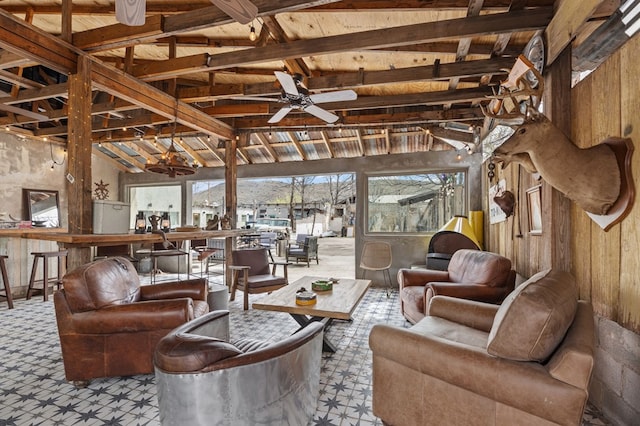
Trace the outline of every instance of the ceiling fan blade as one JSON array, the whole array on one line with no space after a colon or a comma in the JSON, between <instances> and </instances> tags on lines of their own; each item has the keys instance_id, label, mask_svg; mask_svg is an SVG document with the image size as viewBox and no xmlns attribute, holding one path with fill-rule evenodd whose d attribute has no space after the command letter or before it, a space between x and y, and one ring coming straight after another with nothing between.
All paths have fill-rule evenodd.
<instances>
[{"instance_id":1,"label":"ceiling fan blade","mask_svg":"<svg viewBox=\"0 0 640 426\"><path fill-rule=\"evenodd\" d=\"M278 122L286 116L293 108L289 107L283 107L275 114L268 120L268 123L276 123Z\"/></svg>"},{"instance_id":2,"label":"ceiling fan blade","mask_svg":"<svg viewBox=\"0 0 640 426\"><path fill-rule=\"evenodd\" d=\"M211 0L211 2L235 20L241 24L247 24L256 18L259 9L249 0Z\"/></svg>"},{"instance_id":3,"label":"ceiling fan blade","mask_svg":"<svg viewBox=\"0 0 640 426\"><path fill-rule=\"evenodd\" d=\"M284 72L279 71L275 71L275 76L279 81L284 91L289 94L296 95L300 95L296 84L292 76Z\"/></svg>"},{"instance_id":4,"label":"ceiling fan blade","mask_svg":"<svg viewBox=\"0 0 640 426\"><path fill-rule=\"evenodd\" d=\"M273 98L254 96L235 96L230 98L230 99L237 100L243 100L260 101L277 102L281 102L281 98Z\"/></svg>"},{"instance_id":5,"label":"ceiling fan blade","mask_svg":"<svg viewBox=\"0 0 640 426\"><path fill-rule=\"evenodd\" d=\"M311 105L303 109L307 112L329 123L333 123L340 118L336 115L315 105Z\"/></svg>"},{"instance_id":6,"label":"ceiling fan blade","mask_svg":"<svg viewBox=\"0 0 640 426\"><path fill-rule=\"evenodd\" d=\"M332 102L356 100L357 96L356 92L352 90L340 90L342 91L327 92L310 95L311 101L315 103L321 103Z\"/></svg>"},{"instance_id":7,"label":"ceiling fan blade","mask_svg":"<svg viewBox=\"0 0 640 426\"><path fill-rule=\"evenodd\" d=\"M117 21L123 24L131 26L140 26L145 24L146 0L116 0L115 5L115 12Z\"/></svg>"}]
</instances>

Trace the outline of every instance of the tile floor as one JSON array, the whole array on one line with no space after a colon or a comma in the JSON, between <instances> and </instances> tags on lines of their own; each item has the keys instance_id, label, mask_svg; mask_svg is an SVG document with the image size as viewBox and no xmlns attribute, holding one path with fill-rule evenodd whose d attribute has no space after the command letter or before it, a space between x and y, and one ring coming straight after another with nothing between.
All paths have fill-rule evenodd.
<instances>
[{"instance_id":1,"label":"tile floor","mask_svg":"<svg viewBox=\"0 0 640 426\"><path fill-rule=\"evenodd\" d=\"M52 301L44 303L39 297L29 301L17 300L15 309L8 310L4 302L0 308L0 425L159 425L155 393L154 375L148 375L94 380L87 388L77 389L65 381ZM404 327L408 326L399 313L396 291L387 299L385 289L370 289L353 315L353 322L335 321L329 330L330 339L339 346L336 354L323 354L320 395L312 425L325 426L368 425L382 425L371 411L371 356L368 346L368 333L374 323L387 323ZM287 314L254 310L242 311L241 297L230 305L233 338L248 336L265 339L277 339L289 334L298 327ZM609 425L592 407L588 407L582 425ZM250 300L256 300L264 295L252 295Z\"/></svg>"}]
</instances>

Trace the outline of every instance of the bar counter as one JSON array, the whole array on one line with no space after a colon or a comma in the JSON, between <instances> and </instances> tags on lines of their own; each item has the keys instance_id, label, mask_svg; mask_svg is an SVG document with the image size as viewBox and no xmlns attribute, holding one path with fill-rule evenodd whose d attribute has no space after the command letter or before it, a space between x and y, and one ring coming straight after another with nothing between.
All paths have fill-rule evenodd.
<instances>
[{"instance_id":1,"label":"bar counter","mask_svg":"<svg viewBox=\"0 0 640 426\"><path fill-rule=\"evenodd\" d=\"M73 269L92 260L92 247L103 246L111 246L125 244L135 244L156 243L163 242L162 234L149 232L142 234L137 234L133 232L122 234L82 234L63 232L34 232L30 230L14 230L11 236L24 239L56 242L60 248L68 249L67 264L68 269ZM225 253L230 253L234 246L234 238L253 232L246 229L238 229L209 231L196 229L196 230L165 232L166 239L173 242L198 239L225 238ZM226 256L226 264L230 264L231 256ZM227 282L231 276L226 276Z\"/></svg>"},{"instance_id":2,"label":"bar counter","mask_svg":"<svg viewBox=\"0 0 640 426\"><path fill-rule=\"evenodd\" d=\"M109 246L123 244L153 243L164 241L161 234L147 232L143 234L136 234L132 232L125 234L77 234L65 232L16 232L25 230L15 230L12 236L18 236L22 238L54 241L66 248L86 248L100 246ZM197 239L238 237L252 232L251 230L241 229L233 229L229 230L221 230L211 231L205 230L183 231L172 231L165 234L168 241L181 241Z\"/></svg>"}]
</instances>

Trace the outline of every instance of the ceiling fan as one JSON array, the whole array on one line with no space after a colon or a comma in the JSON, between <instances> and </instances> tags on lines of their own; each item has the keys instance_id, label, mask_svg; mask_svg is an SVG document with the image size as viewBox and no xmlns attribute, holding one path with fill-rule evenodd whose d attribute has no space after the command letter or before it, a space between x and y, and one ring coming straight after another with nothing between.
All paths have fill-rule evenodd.
<instances>
[{"instance_id":1,"label":"ceiling fan","mask_svg":"<svg viewBox=\"0 0 640 426\"><path fill-rule=\"evenodd\" d=\"M275 71L275 75L282 87L281 98L251 97L242 97L241 100L253 100L286 103L287 105L283 107L267 121L271 124L276 123L283 119L289 112L295 109L304 111L329 123L333 123L338 120L338 116L316 105L322 103L357 100L357 96L356 92L352 90L344 90L314 94L309 94L308 90L302 83L302 77L298 74L292 75L279 71Z\"/></svg>"},{"instance_id":2,"label":"ceiling fan","mask_svg":"<svg viewBox=\"0 0 640 426\"><path fill-rule=\"evenodd\" d=\"M146 0L116 0L115 5L116 19L121 23L131 26L137 26L144 25L145 21L146 5ZM249 0L209 0L216 6L235 20L242 24L246 24L255 19L258 13L258 8Z\"/></svg>"}]
</instances>

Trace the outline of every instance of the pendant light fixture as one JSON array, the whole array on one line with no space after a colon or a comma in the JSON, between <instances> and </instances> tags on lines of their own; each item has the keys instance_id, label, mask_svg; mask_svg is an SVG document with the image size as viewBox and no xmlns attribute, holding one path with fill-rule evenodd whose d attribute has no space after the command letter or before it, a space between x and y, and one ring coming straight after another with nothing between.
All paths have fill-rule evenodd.
<instances>
[{"instance_id":1,"label":"pendant light fixture","mask_svg":"<svg viewBox=\"0 0 640 426\"><path fill-rule=\"evenodd\" d=\"M173 125L171 135L171 142L167 151L163 153L160 159L156 164L148 163L145 166L145 170L156 173L169 175L171 177L181 176L194 174L197 167L197 164L189 164L185 156L184 156L176 150L174 143L175 134L177 123L177 99L176 104Z\"/></svg>"}]
</instances>

